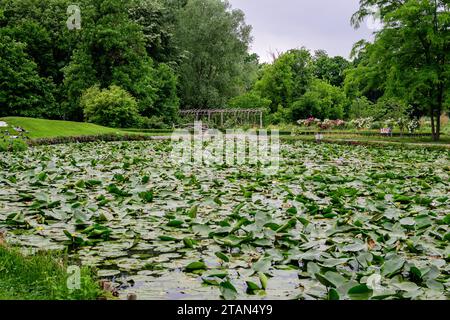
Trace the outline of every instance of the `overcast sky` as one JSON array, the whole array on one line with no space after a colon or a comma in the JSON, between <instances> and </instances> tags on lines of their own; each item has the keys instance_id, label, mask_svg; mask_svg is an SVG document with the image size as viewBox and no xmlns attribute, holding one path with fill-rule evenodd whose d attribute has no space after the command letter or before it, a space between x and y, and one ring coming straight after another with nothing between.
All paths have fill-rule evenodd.
<instances>
[{"instance_id":1,"label":"overcast sky","mask_svg":"<svg viewBox=\"0 0 450 320\"><path fill-rule=\"evenodd\" d=\"M271 61L269 52L283 52L290 49L304 46L312 50L323 49L333 56L340 55L348 58L354 43L362 39L372 39L372 32L369 28L370 24L363 23L360 29L355 30L350 24L351 15L358 9L359 0L228 0L234 8L238 8L244 11L247 23L253 26L253 38L252 51L257 53L261 57L261 61Z\"/></svg>"}]
</instances>

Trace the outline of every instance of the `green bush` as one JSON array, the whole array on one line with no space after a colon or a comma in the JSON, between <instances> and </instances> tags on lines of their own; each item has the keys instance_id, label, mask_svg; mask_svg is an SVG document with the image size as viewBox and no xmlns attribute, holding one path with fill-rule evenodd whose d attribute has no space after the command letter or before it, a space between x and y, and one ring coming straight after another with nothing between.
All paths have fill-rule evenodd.
<instances>
[{"instance_id":1,"label":"green bush","mask_svg":"<svg viewBox=\"0 0 450 320\"><path fill-rule=\"evenodd\" d=\"M136 126L139 123L140 117L138 110L138 105L134 97L126 91L118 86L113 85L106 89L101 90L98 86L94 86L86 90L83 94L80 102L84 112L85 120L92 123L105 126L117 128L128 128Z\"/></svg>"}]
</instances>

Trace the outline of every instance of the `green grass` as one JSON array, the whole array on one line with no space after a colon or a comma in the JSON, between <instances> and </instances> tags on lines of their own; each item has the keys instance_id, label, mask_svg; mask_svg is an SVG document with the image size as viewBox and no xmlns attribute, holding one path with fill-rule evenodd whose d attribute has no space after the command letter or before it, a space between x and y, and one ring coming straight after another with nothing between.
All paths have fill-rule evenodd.
<instances>
[{"instance_id":1,"label":"green grass","mask_svg":"<svg viewBox=\"0 0 450 320\"><path fill-rule=\"evenodd\" d=\"M88 123L73 122L69 121L50 120L16 117L7 117L5 118L0 118L0 121L5 121L10 125L22 128L29 132L28 137L32 139L75 136L108 134L121 133L125 133L119 129L110 128Z\"/></svg>"},{"instance_id":2,"label":"green grass","mask_svg":"<svg viewBox=\"0 0 450 320\"><path fill-rule=\"evenodd\" d=\"M91 300L95 299L102 293L97 283L93 278L88 268L81 268L81 290L70 291L67 286L67 263L62 255L48 252L40 252L34 255L26 256L22 254L17 250L0 245L0 300Z\"/></svg>"}]
</instances>

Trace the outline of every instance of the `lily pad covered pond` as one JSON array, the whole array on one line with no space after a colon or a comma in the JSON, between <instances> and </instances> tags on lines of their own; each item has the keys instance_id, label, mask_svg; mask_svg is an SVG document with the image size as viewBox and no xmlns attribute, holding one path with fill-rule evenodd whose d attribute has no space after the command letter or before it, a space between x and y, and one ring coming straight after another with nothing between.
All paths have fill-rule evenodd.
<instances>
[{"instance_id":1,"label":"lily pad covered pond","mask_svg":"<svg viewBox=\"0 0 450 320\"><path fill-rule=\"evenodd\" d=\"M450 154L445 151L383 149L293 142L281 145L282 160L279 173L275 176L264 175L256 166L210 167L189 164L177 166L170 163L170 142L125 142L64 145L32 148L22 153L5 153L0 156L0 224L8 230L8 242L27 248L60 249L69 248L71 256L82 264L97 267L99 277L113 279L123 299L130 292L136 293L139 299L391 299L448 299L450 283Z\"/></svg>"}]
</instances>

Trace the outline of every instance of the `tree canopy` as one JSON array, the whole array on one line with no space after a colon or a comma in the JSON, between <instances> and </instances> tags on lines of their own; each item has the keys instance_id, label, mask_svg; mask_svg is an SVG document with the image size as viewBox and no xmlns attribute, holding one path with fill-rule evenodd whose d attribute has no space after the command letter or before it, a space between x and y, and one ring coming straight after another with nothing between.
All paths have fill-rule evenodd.
<instances>
[{"instance_id":1,"label":"tree canopy","mask_svg":"<svg viewBox=\"0 0 450 320\"><path fill-rule=\"evenodd\" d=\"M361 45L364 51L362 61L352 75L353 80L361 84L362 92L366 91L376 84L383 97L396 97L413 106L417 115L427 113L431 117L433 138L438 141L440 134L440 118L442 113L448 106L450 91L449 85L450 69L450 13L448 0L405 0L401 1L375 0L361 0L359 9L352 18L352 23L357 27L368 16L374 14L373 8L377 8L384 27L376 35L375 42Z\"/></svg>"},{"instance_id":2,"label":"tree canopy","mask_svg":"<svg viewBox=\"0 0 450 320\"><path fill-rule=\"evenodd\" d=\"M246 64L253 63L247 59L248 46L251 40L250 33L252 28L246 24L243 12L239 10L231 10L231 5L227 1L207 0L191 0L178 12L177 26L175 34L175 40L179 47L183 49L184 58L179 67L179 93L183 106L187 108L212 108L226 105L228 99L242 92L241 84L246 76L244 71Z\"/></svg>"},{"instance_id":3,"label":"tree canopy","mask_svg":"<svg viewBox=\"0 0 450 320\"><path fill-rule=\"evenodd\" d=\"M159 122L170 124L177 122L179 108L266 108L270 122L292 122L312 116L323 119L370 117L377 119L400 116L414 118L430 115L434 139L438 140L440 135L440 117L450 106L450 20L448 0L360 0L360 7L350 21L357 28L369 15L381 18L382 28L375 32L374 42L362 40L355 44L350 61L341 56L331 57L322 49L313 53L303 47L279 54L272 63L261 64L257 55L250 52L252 27L246 23L244 12L235 9L225 0L78 0L82 27L72 30L67 27L69 0L2 0L0 4L0 81L0 115L19 115L70 120L88 120L81 99L90 92L117 93L135 100L140 118L138 122L147 126L160 126Z\"/></svg>"}]
</instances>

